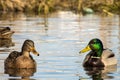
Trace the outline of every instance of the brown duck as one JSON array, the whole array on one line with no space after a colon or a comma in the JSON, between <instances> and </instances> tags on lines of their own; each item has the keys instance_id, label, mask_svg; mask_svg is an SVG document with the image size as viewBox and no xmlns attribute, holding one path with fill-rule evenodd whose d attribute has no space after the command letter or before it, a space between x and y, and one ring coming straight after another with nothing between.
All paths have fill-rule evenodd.
<instances>
[{"instance_id":1,"label":"brown duck","mask_svg":"<svg viewBox=\"0 0 120 80\"><path fill-rule=\"evenodd\" d=\"M39 56L39 54L35 49L34 42L31 40L25 40L25 42L23 44L21 52L14 51L10 53L8 57L7 58L4 63L6 69L7 68L36 68L36 62L30 54L30 52L31 52L36 55Z\"/></svg>"}]
</instances>

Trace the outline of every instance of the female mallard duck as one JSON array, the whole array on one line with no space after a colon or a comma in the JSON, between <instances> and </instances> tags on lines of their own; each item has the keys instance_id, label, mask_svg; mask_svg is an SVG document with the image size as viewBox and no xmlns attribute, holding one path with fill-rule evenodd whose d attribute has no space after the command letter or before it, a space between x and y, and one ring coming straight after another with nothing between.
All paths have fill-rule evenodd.
<instances>
[{"instance_id":1,"label":"female mallard duck","mask_svg":"<svg viewBox=\"0 0 120 80\"><path fill-rule=\"evenodd\" d=\"M15 31L11 31L10 27L0 27L0 38L10 38L14 32Z\"/></svg>"},{"instance_id":2,"label":"female mallard duck","mask_svg":"<svg viewBox=\"0 0 120 80\"><path fill-rule=\"evenodd\" d=\"M25 40L25 41L22 47L22 51L20 52L15 51L11 52L5 61L5 68L36 68L36 62L35 61L30 54L30 52L31 52L36 55L39 56L39 53L35 50L34 43L32 40Z\"/></svg>"},{"instance_id":3,"label":"female mallard duck","mask_svg":"<svg viewBox=\"0 0 120 80\"><path fill-rule=\"evenodd\" d=\"M117 58L116 60L115 56L112 51L108 49L104 49L103 46L102 41L100 39L94 38L96 39L92 39L88 44L87 47L80 51L80 53L83 53L88 51L91 50L86 56L85 60L84 58L83 66L86 67L91 67L89 66L94 67L103 67L112 65L116 65L117 63Z\"/></svg>"}]
</instances>

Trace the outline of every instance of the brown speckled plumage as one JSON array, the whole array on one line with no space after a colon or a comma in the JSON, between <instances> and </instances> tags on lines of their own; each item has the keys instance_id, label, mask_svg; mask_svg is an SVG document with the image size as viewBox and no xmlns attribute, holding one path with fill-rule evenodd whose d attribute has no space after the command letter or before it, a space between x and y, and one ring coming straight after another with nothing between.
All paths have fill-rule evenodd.
<instances>
[{"instance_id":1,"label":"brown speckled plumage","mask_svg":"<svg viewBox=\"0 0 120 80\"><path fill-rule=\"evenodd\" d=\"M22 47L22 51L20 52L15 51L11 52L7 58L4 63L6 69L7 68L36 68L36 63L32 56L31 57L30 52L33 52L34 54L39 56L39 53L35 50L34 43L32 40L26 40L23 45Z\"/></svg>"}]
</instances>

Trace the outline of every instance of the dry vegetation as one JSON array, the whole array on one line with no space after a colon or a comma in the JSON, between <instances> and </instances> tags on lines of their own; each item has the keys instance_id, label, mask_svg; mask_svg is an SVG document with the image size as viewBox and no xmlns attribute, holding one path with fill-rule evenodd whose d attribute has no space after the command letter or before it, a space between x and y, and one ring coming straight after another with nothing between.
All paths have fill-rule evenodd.
<instances>
[{"instance_id":1,"label":"dry vegetation","mask_svg":"<svg viewBox=\"0 0 120 80\"><path fill-rule=\"evenodd\" d=\"M119 11L120 7L120 0L0 0L0 11L5 12L11 11L16 12L20 11L23 12L35 11L33 12L48 14L50 12L52 12L60 9L64 10L62 9L73 10L78 12L82 11L83 6L84 7L88 7L92 9L97 12L99 12L103 10L101 9L106 9L107 11L114 12L116 11L118 13L120 10Z\"/></svg>"}]
</instances>

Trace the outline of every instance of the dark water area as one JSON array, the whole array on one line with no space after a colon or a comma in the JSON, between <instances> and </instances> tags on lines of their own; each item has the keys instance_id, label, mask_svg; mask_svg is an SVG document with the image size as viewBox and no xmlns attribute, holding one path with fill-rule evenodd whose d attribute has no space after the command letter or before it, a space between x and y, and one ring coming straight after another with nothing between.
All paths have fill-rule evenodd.
<instances>
[{"instance_id":1,"label":"dark water area","mask_svg":"<svg viewBox=\"0 0 120 80\"><path fill-rule=\"evenodd\" d=\"M5 26L10 26L11 30L15 31L11 39L7 41L10 42L6 44L13 44L15 45L1 46L0 47L0 65L1 63L0 72L0 80L20 80L20 77L12 77L7 74L4 73L4 61L11 51L18 50L16 51L21 51L21 48L23 43L26 39L30 39L34 41L35 43L36 50L40 53L40 56L33 55L31 52L31 54L36 61L37 63L37 67L36 72L29 76L30 77L25 80L96 80L93 78L97 77L101 77L98 79L111 80L119 80L120 78L120 48L120 18L118 15L110 16L102 16L94 14L87 15L83 16L76 14L73 13L69 11L59 11L48 16L48 18L45 18L42 16L27 14L7 14L1 15L0 22L0 26L7 27ZM86 54L79 54L79 51L85 47L92 38L98 38L102 40L105 48L110 48L115 54L118 61L117 67L110 67L105 68L105 70L100 71L100 73L96 75L88 75L88 74L84 69L82 65L82 63Z\"/></svg>"}]
</instances>

